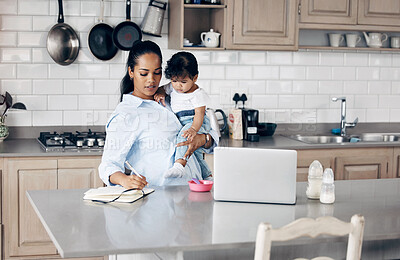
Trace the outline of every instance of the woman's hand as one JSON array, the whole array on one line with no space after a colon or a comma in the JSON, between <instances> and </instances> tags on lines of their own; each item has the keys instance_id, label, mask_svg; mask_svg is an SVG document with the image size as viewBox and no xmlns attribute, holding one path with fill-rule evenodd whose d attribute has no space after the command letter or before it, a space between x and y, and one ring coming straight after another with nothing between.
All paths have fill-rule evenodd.
<instances>
[{"instance_id":1,"label":"woman's hand","mask_svg":"<svg viewBox=\"0 0 400 260\"><path fill-rule=\"evenodd\" d=\"M193 152L199 148L205 145L206 141L205 134L196 134L193 139L192 141L188 140L184 142L179 143L176 145L177 147L184 146L188 146L187 152L185 153L184 158L189 159Z\"/></svg>"},{"instance_id":2,"label":"woman's hand","mask_svg":"<svg viewBox=\"0 0 400 260\"><path fill-rule=\"evenodd\" d=\"M166 105L165 100L166 94L164 93L158 93L154 94L154 100L159 103L161 102L165 107Z\"/></svg>"},{"instance_id":3,"label":"woman's hand","mask_svg":"<svg viewBox=\"0 0 400 260\"><path fill-rule=\"evenodd\" d=\"M194 137L197 135L197 131L195 129L191 128L190 128L186 130L185 130L182 135L182 137L186 138L190 141L193 141Z\"/></svg>"},{"instance_id":4,"label":"woman's hand","mask_svg":"<svg viewBox=\"0 0 400 260\"><path fill-rule=\"evenodd\" d=\"M144 175L142 178L139 177L135 175L125 175L124 173L120 172L116 172L110 176L110 182L114 184L118 184L122 186L127 189L131 189L135 188L140 190L142 189L148 184Z\"/></svg>"}]
</instances>

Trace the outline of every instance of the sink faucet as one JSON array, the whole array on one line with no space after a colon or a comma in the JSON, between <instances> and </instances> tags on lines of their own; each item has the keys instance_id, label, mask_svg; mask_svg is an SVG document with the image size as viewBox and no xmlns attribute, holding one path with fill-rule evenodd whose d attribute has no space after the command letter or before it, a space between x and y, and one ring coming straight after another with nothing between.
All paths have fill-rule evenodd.
<instances>
[{"instance_id":1,"label":"sink faucet","mask_svg":"<svg viewBox=\"0 0 400 260\"><path fill-rule=\"evenodd\" d=\"M346 128L351 128L355 127L358 122L358 117L355 119L353 123L347 123L346 120L346 97L336 97L332 98L332 101L335 102L339 100L341 101L341 115L340 128L341 136L346 136Z\"/></svg>"}]
</instances>

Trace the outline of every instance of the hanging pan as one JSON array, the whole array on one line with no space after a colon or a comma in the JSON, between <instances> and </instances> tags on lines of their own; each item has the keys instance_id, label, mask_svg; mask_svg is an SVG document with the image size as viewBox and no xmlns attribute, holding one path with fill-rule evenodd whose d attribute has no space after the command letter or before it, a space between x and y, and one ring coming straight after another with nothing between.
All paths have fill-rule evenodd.
<instances>
[{"instance_id":1,"label":"hanging pan","mask_svg":"<svg viewBox=\"0 0 400 260\"><path fill-rule=\"evenodd\" d=\"M72 27L65 23L64 22L63 7L62 0L58 0L59 10L58 23L52 27L48 34L47 41L47 49L49 54L53 60L57 63L61 65L68 65L74 62L78 55L80 45L78 36Z\"/></svg>"},{"instance_id":2,"label":"hanging pan","mask_svg":"<svg viewBox=\"0 0 400 260\"><path fill-rule=\"evenodd\" d=\"M88 36L88 45L91 52L97 59L102 60L109 60L113 58L117 53L118 49L114 44L112 38L113 31L113 27L103 22L104 18L104 0L100 0L101 4L99 22L90 29Z\"/></svg>"},{"instance_id":3,"label":"hanging pan","mask_svg":"<svg viewBox=\"0 0 400 260\"><path fill-rule=\"evenodd\" d=\"M130 15L131 11L131 0L127 0L126 3L126 21L123 22L119 24L114 28L113 35L113 41L114 43L119 49L127 51L130 50L133 45L133 43L137 41L142 39L142 33L140 27L133 22L132 23Z\"/></svg>"}]
</instances>

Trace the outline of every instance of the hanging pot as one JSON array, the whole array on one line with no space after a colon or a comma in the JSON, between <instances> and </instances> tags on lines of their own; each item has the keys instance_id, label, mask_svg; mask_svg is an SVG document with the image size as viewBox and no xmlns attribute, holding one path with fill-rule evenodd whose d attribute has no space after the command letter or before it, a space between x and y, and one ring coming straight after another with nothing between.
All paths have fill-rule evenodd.
<instances>
[{"instance_id":1,"label":"hanging pot","mask_svg":"<svg viewBox=\"0 0 400 260\"><path fill-rule=\"evenodd\" d=\"M97 59L102 60L109 60L113 58L116 54L118 52L118 48L114 45L112 37L113 31L113 27L103 22L104 18L104 0L101 0L101 4L99 22L90 29L88 36L88 45L91 52Z\"/></svg>"},{"instance_id":2,"label":"hanging pot","mask_svg":"<svg viewBox=\"0 0 400 260\"><path fill-rule=\"evenodd\" d=\"M126 3L126 21L125 21L121 23L116 26L113 32L113 41L114 43L119 49L127 51L130 50L133 45L133 43L137 41L142 39L142 32L138 25L131 21L130 13L131 11L131 0L127 0Z\"/></svg>"},{"instance_id":3,"label":"hanging pot","mask_svg":"<svg viewBox=\"0 0 400 260\"><path fill-rule=\"evenodd\" d=\"M78 55L80 45L78 36L72 27L65 23L64 24L64 20L63 7L62 0L58 0L59 10L58 23L52 27L48 34L47 41L47 49L49 54L53 60L57 63L61 65L68 65L74 62Z\"/></svg>"},{"instance_id":4,"label":"hanging pot","mask_svg":"<svg viewBox=\"0 0 400 260\"><path fill-rule=\"evenodd\" d=\"M143 33L146 34L154 36L161 37L161 31L163 23L165 10L166 10L167 3L160 1L154 0L150 0L149 4L142 22L141 27Z\"/></svg>"}]
</instances>

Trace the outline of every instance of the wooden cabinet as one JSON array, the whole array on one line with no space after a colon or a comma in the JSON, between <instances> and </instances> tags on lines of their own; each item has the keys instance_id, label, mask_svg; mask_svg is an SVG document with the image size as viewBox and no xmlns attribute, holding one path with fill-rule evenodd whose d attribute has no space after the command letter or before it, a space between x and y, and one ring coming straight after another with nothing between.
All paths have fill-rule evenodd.
<instances>
[{"instance_id":1,"label":"wooden cabinet","mask_svg":"<svg viewBox=\"0 0 400 260\"><path fill-rule=\"evenodd\" d=\"M281 50L296 50L298 33L297 26L297 0L227 0L227 12L226 49Z\"/></svg>"},{"instance_id":2,"label":"wooden cabinet","mask_svg":"<svg viewBox=\"0 0 400 260\"><path fill-rule=\"evenodd\" d=\"M171 49L177 49L200 50L224 49L225 37L225 28L226 6L223 0L217 5L193 4L184 4L184 0L169 0L169 24L168 47ZM193 46L201 44L200 33L210 31L210 29L214 29L215 32L221 33L219 47L215 48L195 47ZM190 47L184 47L183 42L183 38L187 38L194 45Z\"/></svg>"},{"instance_id":3,"label":"wooden cabinet","mask_svg":"<svg viewBox=\"0 0 400 260\"><path fill-rule=\"evenodd\" d=\"M299 8L300 12L299 20L300 22L300 28L321 29L325 28L341 30L380 30L384 31L393 30L397 31L400 29L392 28L385 28L385 26L400 26L400 0L338 0L334 1L326 0L300 0ZM320 25L330 25L328 24L334 25L326 27Z\"/></svg>"},{"instance_id":4,"label":"wooden cabinet","mask_svg":"<svg viewBox=\"0 0 400 260\"><path fill-rule=\"evenodd\" d=\"M305 158L309 158L308 167L313 159L320 160L324 168L329 167L324 165L330 165L334 172L335 176L335 180L374 179L385 178L391 178L395 177L392 170L393 164L393 148L350 148L346 149L337 149L299 150L298 153L298 163L300 167L298 165L298 180L306 180L307 164L301 162Z\"/></svg>"},{"instance_id":5,"label":"wooden cabinet","mask_svg":"<svg viewBox=\"0 0 400 260\"><path fill-rule=\"evenodd\" d=\"M393 177L400 178L400 148L396 147L398 148L394 148L393 157Z\"/></svg>"},{"instance_id":6,"label":"wooden cabinet","mask_svg":"<svg viewBox=\"0 0 400 260\"><path fill-rule=\"evenodd\" d=\"M33 256L37 258L57 256L57 251L50 239L26 196L26 190L33 190L65 189L70 188L89 188L101 186L97 172L97 168L100 162L100 157L60 158L51 157L47 158L16 158L4 159L4 200L8 203L3 206L5 234L5 254L6 258L15 259L26 256Z\"/></svg>"}]
</instances>

